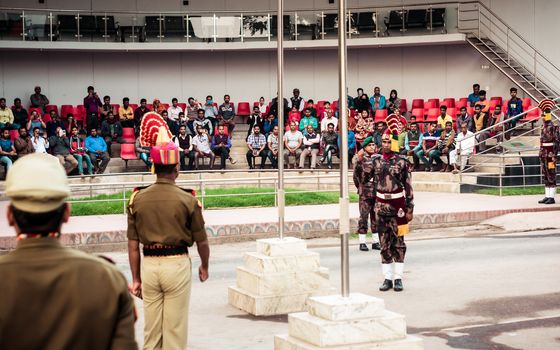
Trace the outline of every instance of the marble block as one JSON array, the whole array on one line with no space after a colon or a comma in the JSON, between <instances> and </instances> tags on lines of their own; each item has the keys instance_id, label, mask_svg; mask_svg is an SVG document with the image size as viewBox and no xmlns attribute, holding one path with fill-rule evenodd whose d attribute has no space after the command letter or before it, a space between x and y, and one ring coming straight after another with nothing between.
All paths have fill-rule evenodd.
<instances>
[{"instance_id":1,"label":"marble block","mask_svg":"<svg viewBox=\"0 0 560 350\"><path fill-rule=\"evenodd\" d=\"M260 274L249 270L244 267L237 267L237 287L250 293L263 296L278 295L276 296L310 292L317 290L327 290L330 286L329 282L328 269L322 267L313 271L292 271L277 273Z\"/></svg>"},{"instance_id":2,"label":"marble block","mask_svg":"<svg viewBox=\"0 0 560 350\"><path fill-rule=\"evenodd\" d=\"M270 256L255 252L245 253L243 260L244 260L244 267L257 273L272 273L294 271L312 271L317 270L320 266L320 257L318 253L311 252L307 251L307 252L294 256Z\"/></svg>"},{"instance_id":3,"label":"marble block","mask_svg":"<svg viewBox=\"0 0 560 350\"><path fill-rule=\"evenodd\" d=\"M328 350L424 350L422 339L414 336L407 336L406 338L394 341L365 343L357 344L349 344L332 347L328 347ZM274 341L274 350L316 350L327 349L325 348L316 346L287 335L276 335Z\"/></svg>"},{"instance_id":4,"label":"marble block","mask_svg":"<svg viewBox=\"0 0 560 350\"><path fill-rule=\"evenodd\" d=\"M289 321L289 335L319 347L337 346L341 345L388 341L402 339L406 338L406 324L404 316L399 314L388 311L384 311L383 315L375 318L344 321L333 321L322 319L305 312L290 314L288 319Z\"/></svg>"},{"instance_id":5,"label":"marble block","mask_svg":"<svg viewBox=\"0 0 560 350\"><path fill-rule=\"evenodd\" d=\"M260 239L256 241L257 245L257 252L269 256L280 256L299 255L304 254L307 250L306 242L301 239L293 237L285 237L282 239L278 238L264 239Z\"/></svg>"},{"instance_id":6,"label":"marble block","mask_svg":"<svg viewBox=\"0 0 560 350\"><path fill-rule=\"evenodd\" d=\"M308 312L312 315L327 320L335 321L350 320L356 320L366 318L374 318L383 315L385 308L384 299L374 297L359 293L351 293L347 299L339 295L334 295L315 297L310 298L307 302Z\"/></svg>"}]
</instances>

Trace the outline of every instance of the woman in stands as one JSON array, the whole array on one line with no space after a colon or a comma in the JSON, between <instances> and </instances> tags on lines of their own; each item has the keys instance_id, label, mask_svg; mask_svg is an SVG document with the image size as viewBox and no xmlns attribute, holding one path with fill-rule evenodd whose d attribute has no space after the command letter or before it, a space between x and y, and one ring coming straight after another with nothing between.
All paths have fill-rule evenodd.
<instances>
[{"instance_id":1,"label":"woman in stands","mask_svg":"<svg viewBox=\"0 0 560 350\"><path fill-rule=\"evenodd\" d=\"M72 113L68 113L66 117L67 120L66 127L67 134L70 135L72 134L72 128L76 127L79 131L80 129Z\"/></svg>"},{"instance_id":2,"label":"woman in stands","mask_svg":"<svg viewBox=\"0 0 560 350\"><path fill-rule=\"evenodd\" d=\"M390 97L387 102L387 108L390 112L394 110L396 108L401 108L401 101L402 101L399 97L398 99L398 94L396 90L394 88L390 93Z\"/></svg>"},{"instance_id":3,"label":"woman in stands","mask_svg":"<svg viewBox=\"0 0 560 350\"><path fill-rule=\"evenodd\" d=\"M362 111L367 110L368 112L371 111L371 104L369 100L369 98L367 94L362 94L360 98L355 105L356 110L361 113Z\"/></svg>"},{"instance_id":4,"label":"woman in stands","mask_svg":"<svg viewBox=\"0 0 560 350\"><path fill-rule=\"evenodd\" d=\"M369 110L365 109L360 113L360 116L356 124L354 131L357 144L357 149L360 150L361 148L361 144L367 137L372 135L375 127L374 120L370 114ZM369 103L369 98L368 101Z\"/></svg>"},{"instance_id":5,"label":"woman in stands","mask_svg":"<svg viewBox=\"0 0 560 350\"><path fill-rule=\"evenodd\" d=\"M162 102L158 99L154 99L153 104L153 111L161 115L165 108L161 103Z\"/></svg>"}]
</instances>

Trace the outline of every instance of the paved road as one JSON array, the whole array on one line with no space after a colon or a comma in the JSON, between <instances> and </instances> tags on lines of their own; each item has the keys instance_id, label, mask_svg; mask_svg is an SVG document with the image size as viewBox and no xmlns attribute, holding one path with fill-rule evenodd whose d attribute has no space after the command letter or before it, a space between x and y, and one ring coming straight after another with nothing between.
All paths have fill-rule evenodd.
<instances>
[{"instance_id":1,"label":"paved road","mask_svg":"<svg viewBox=\"0 0 560 350\"><path fill-rule=\"evenodd\" d=\"M560 349L560 231L414 241L409 242L405 272L405 291L381 293L376 289L381 281L377 252L362 253L351 247L351 290L385 298L387 309L407 315L408 333L420 335L425 341L425 349L536 349L543 350ZM227 286L235 284L235 267L241 264L242 252L255 250L253 241L212 247L211 278L207 283L194 282L191 303L189 349L245 349L256 350L273 349L273 334L287 333L287 316L261 318L249 316L227 305ZM333 286L339 287L339 253L336 247L311 248L321 254L322 265L329 268ZM125 253L109 253L124 271L129 276ZM137 324L137 339L142 340L142 324L140 320ZM193 265L198 266L196 257Z\"/></svg>"}]
</instances>

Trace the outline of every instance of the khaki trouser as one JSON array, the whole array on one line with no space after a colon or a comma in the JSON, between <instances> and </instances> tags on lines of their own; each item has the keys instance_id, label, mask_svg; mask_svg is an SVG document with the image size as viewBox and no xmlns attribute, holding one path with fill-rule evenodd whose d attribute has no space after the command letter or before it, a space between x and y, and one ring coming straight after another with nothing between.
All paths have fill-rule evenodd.
<instances>
[{"instance_id":1,"label":"khaki trouser","mask_svg":"<svg viewBox=\"0 0 560 350\"><path fill-rule=\"evenodd\" d=\"M188 328L188 317L192 278L191 261L189 257L182 255L180 256L158 257L145 257L142 261L141 267L142 289L145 322L144 327L144 349L158 349L171 350L187 348Z\"/></svg>"},{"instance_id":2,"label":"khaki trouser","mask_svg":"<svg viewBox=\"0 0 560 350\"><path fill-rule=\"evenodd\" d=\"M317 162L317 156L319 152L319 149L313 149L305 148L302 152L300 156L299 166L300 168L304 168L306 159L308 156L311 156L310 167L311 169L315 169Z\"/></svg>"},{"instance_id":3,"label":"khaki trouser","mask_svg":"<svg viewBox=\"0 0 560 350\"><path fill-rule=\"evenodd\" d=\"M78 165L78 163L76 159L70 154L66 155L58 155L56 156L58 159L60 163L65 169L66 173L68 174L74 170Z\"/></svg>"}]
</instances>

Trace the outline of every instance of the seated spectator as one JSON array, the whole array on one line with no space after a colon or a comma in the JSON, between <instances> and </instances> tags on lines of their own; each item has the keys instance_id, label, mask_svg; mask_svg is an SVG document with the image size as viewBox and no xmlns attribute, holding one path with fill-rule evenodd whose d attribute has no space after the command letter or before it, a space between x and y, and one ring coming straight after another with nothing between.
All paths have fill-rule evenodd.
<instances>
[{"instance_id":1,"label":"seated spectator","mask_svg":"<svg viewBox=\"0 0 560 350\"><path fill-rule=\"evenodd\" d=\"M87 96L83 100L83 105L86 110L86 130L90 131L93 127L97 129L99 122L99 108L103 105L100 99L95 91L93 86L88 86L87 91Z\"/></svg>"},{"instance_id":2,"label":"seated spectator","mask_svg":"<svg viewBox=\"0 0 560 350\"><path fill-rule=\"evenodd\" d=\"M467 129L472 132L474 129L474 125L473 118L472 116L467 114L467 108L463 106L463 107L460 108L460 112L457 118L457 130L461 130L461 124L466 123L467 125Z\"/></svg>"},{"instance_id":3,"label":"seated spectator","mask_svg":"<svg viewBox=\"0 0 560 350\"><path fill-rule=\"evenodd\" d=\"M264 116L268 115L269 110L269 106L270 105L266 104L264 97L260 96L259 101L257 107L259 107L259 109L260 113Z\"/></svg>"},{"instance_id":4,"label":"seated spectator","mask_svg":"<svg viewBox=\"0 0 560 350\"><path fill-rule=\"evenodd\" d=\"M274 114L272 115L278 116L279 111L278 104L278 97L276 97L272 99L269 111L269 114ZM283 102L284 119L285 121L290 110L288 101L285 97Z\"/></svg>"},{"instance_id":5,"label":"seated spectator","mask_svg":"<svg viewBox=\"0 0 560 350\"><path fill-rule=\"evenodd\" d=\"M131 128L129 127L134 127L134 112L133 108L129 105L129 101L130 101L128 97L124 97L123 100L122 106L119 107L118 114L120 123L123 128L126 127Z\"/></svg>"},{"instance_id":6,"label":"seated spectator","mask_svg":"<svg viewBox=\"0 0 560 350\"><path fill-rule=\"evenodd\" d=\"M411 115L409 119L409 123L407 124L416 123L417 123L417 127L420 132L423 133L423 129L424 130L422 122L417 122L417 120L416 116L412 115Z\"/></svg>"},{"instance_id":7,"label":"seated spectator","mask_svg":"<svg viewBox=\"0 0 560 350\"><path fill-rule=\"evenodd\" d=\"M462 123L461 126L460 131L457 135L456 142L456 151L453 155L459 158L460 166L460 171L464 170L467 164L468 158L473 154L475 147L475 138L473 133L468 130L468 123ZM457 168L456 161L451 161L454 167L453 172L455 174L457 174L459 170Z\"/></svg>"},{"instance_id":8,"label":"seated spectator","mask_svg":"<svg viewBox=\"0 0 560 350\"><path fill-rule=\"evenodd\" d=\"M150 159L150 147L146 147L142 146L140 141L140 137L137 137L135 142L135 146L136 156L143 161L148 168L149 170L152 166L152 163Z\"/></svg>"},{"instance_id":9,"label":"seated spectator","mask_svg":"<svg viewBox=\"0 0 560 350\"><path fill-rule=\"evenodd\" d=\"M214 106L213 97L209 94L206 98L205 104L203 108L204 108L205 112L205 117L211 121L212 125L212 130L215 130L217 125L218 125L218 110L216 106Z\"/></svg>"},{"instance_id":10,"label":"seated spectator","mask_svg":"<svg viewBox=\"0 0 560 350\"><path fill-rule=\"evenodd\" d=\"M255 126L258 125L262 133L264 129L264 122L265 120L258 106L254 106L253 108L253 112L247 119L247 123L249 126L247 134L248 137L252 132Z\"/></svg>"},{"instance_id":11,"label":"seated spectator","mask_svg":"<svg viewBox=\"0 0 560 350\"><path fill-rule=\"evenodd\" d=\"M278 162L279 140L279 129L277 125L275 125L272 130L269 134L267 138L267 144L268 148L267 153L268 158L271 162L272 166L274 169L278 167Z\"/></svg>"},{"instance_id":12,"label":"seated spectator","mask_svg":"<svg viewBox=\"0 0 560 350\"><path fill-rule=\"evenodd\" d=\"M224 97L224 103L219 106L218 111L218 120L219 124L227 125L230 136L235 126L235 122L234 120L235 114L235 110L234 105L230 103L230 96L226 94Z\"/></svg>"},{"instance_id":13,"label":"seated spectator","mask_svg":"<svg viewBox=\"0 0 560 350\"><path fill-rule=\"evenodd\" d=\"M62 121L58 115L55 110L51 110L50 113L51 120L48 122L46 124L47 137L51 138L49 137L56 135L56 129L60 127L64 130L66 130L67 129L64 122Z\"/></svg>"},{"instance_id":14,"label":"seated spectator","mask_svg":"<svg viewBox=\"0 0 560 350\"><path fill-rule=\"evenodd\" d=\"M179 131L177 135L172 137L172 141L176 144L179 149L180 165L180 171L193 170L194 158L194 154L192 141L192 137L187 133L187 129L186 125L179 126ZM188 161L188 169L185 161L187 157ZM149 149L148 152L149 155Z\"/></svg>"},{"instance_id":15,"label":"seated spectator","mask_svg":"<svg viewBox=\"0 0 560 350\"><path fill-rule=\"evenodd\" d=\"M317 119L317 110L314 106L314 101L311 99L310 98L307 102L306 109L309 109L311 112L311 116ZM316 130L319 128L315 128Z\"/></svg>"},{"instance_id":16,"label":"seated spectator","mask_svg":"<svg viewBox=\"0 0 560 350\"><path fill-rule=\"evenodd\" d=\"M69 139L66 135L66 131L62 128L58 127L55 132L55 135L51 136L48 140L49 145L53 155L58 158L59 162L65 169L67 174L71 173L78 165L76 159L71 155L70 150L71 147Z\"/></svg>"},{"instance_id":17,"label":"seated spectator","mask_svg":"<svg viewBox=\"0 0 560 350\"><path fill-rule=\"evenodd\" d=\"M297 109L296 107L292 107L292 108L288 115L288 123L292 121L297 122L295 123L299 125L301 118L301 113Z\"/></svg>"},{"instance_id":18,"label":"seated spectator","mask_svg":"<svg viewBox=\"0 0 560 350\"><path fill-rule=\"evenodd\" d=\"M418 128L418 124L415 122L411 122L409 130L406 133L405 140L405 144L406 156L413 156L413 170L419 170L419 158L417 153L422 149L423 140L423 136Z\"/></svg>"},{"instance_id":19,"label":"seated spectator","mask_svg":"<svg viewBox=\"0 0 560 350\"><path fill-rule=\"evenodd\" d=\"M382 146L382 136L385 131L386 127L386 123L382 121L378 121L380 122L377 122L375 130L372 134L373 141L379 150Z\"/></svg>"},{"instance_id":20,"label":"seated spectator","mask_svg":"<svg viewBox=\"0 0 560 350\"><path fill-rule=\"evenodd\" d=\"M134 112L134 124L135 130L139 131L139 127L143 116L148 112L150 112L150 110L147 106L147 100L143 97L140 101L140 105Z\"/></svg>"},{"instance_id":21,"label":"seated spectator","mask_svg":"<svg viewBox=\"0 0 560 350\"><path fill-rule=\"evenodd\" d=\"M489 112L490 105L489 100L486 99L486 91L484 90L480 90L479 95L479 102L478 100L475 104L475 107L480 104L482 112L486 113L490 113Z\"/></svg>"},{"instance_id":22,"label":"seated spectator","mask_svg":"<svg viewBox=\"0 0 560 350\"><path fill-rule=\"evenodd\" d=\"M443 130L439 140L438 141L437 151L439 152L439 156L434 154L434 158L441 166L441 160L440 155L447 155L447 164L444 165L440 171L442 172L451 171L451 164L450 153L455 150L455 133L453 129L453 122L448 121L445 125L445 129Z\"/></svg>"},{"instance_id":23,"label":"seated spectator","mask_svg":"<svg viewBox=\"0 0 560 350\"><path fill-rule=\"evenodd\" d=\"M47 153L47 149L49 148L49 143L47 138L45 134L41 133L40 129L37 127L33 129L33 135L31 138L32 143L34 150L35 153Z\"/></svg>"},{"instance_id":24,"label":"seated spectator","mask_svg":"<svg viewBox=\"0 0 560 350\"><path fill-rule=\"evenodd\" d=\"M153 100L152 106L152 110L157 113L161 115L162 113L165 109L161 102L158 98L157 98Z\"/></svg>"},{"instance_id":25,"label":"seated spectator","mask_svg":"<svg viewBox=\"0 0 560 350\"><path fill-rule=\"evenodd\" d=\"M198 170L198 160L201 158L210 158L210 169L212 169L215 161L215 156L210 147L210 143L208 134L206 133L206 129L200 126L196 128L197 135L193 139L192 143L193 145L193 149L195 153L195 169Z\"/></svg>"},{"instance_id":26,"label":"seated spectator","mask_svg":"<svg viewBox=\"0 0 560 350\"><path fill-rule=\"evenodd\" d=\"M333 154L338 154L338 135L335 131L335 126L331 123L327 125L327 130L323 133L321 141L323 149L324 149L323 153L323 157L320 159L322 164L326 158L328 168L332 170L332 158Z\"/></svg>"},{"instance_id":27,"label":"seated spectator","mask_svg":"<svg viewBox=\"0 0 560 350\"><path fill-rule=\"evenodd\" d=\"M293 96L290 98L288 107L289 107L292 111L295 107L296 111L301 112L305 107L305 101L300 95L300 91L298 88L294 88L293 91Z\"/></svg>"},{"instance_id":28,"label":"seated spectator","mask_svg":"<svg viewBox=\"0 0 560 350\"><path fill-rule=\"evenodd\" d=\"M177 123L179 127L181 126L185 126L186 128L187 133L190 135L190 131L188 125L188 120L186 117L184 112L180 112L178 116L178 118Z\"/></svg>"},{"instance_id":29,"label":"seated spectator","mask_svg":"<svg viewBox=\"0 0 560 350\"><path fill-rule=\"evenodd\" d=\"M370 102L370 99L367 94L362 94L361 96L355 104L354 103L355 109L359 112L363 112L361 111L367 110L368 112L372 110L372 106Z\"/></svg>"},{"instance_id":30,"label":"seated spectator","mask_svg":"<svg viewBox=\"0 0 560 350\"><path fill-rule=\"evenodd\" d=\"M307 129L303 139L303 150L300 156L299 165L299 169L304 169L305 162L307 157L311 157L310 163L310 167L312 170L316 168L317 160L317 156L319 152L320 142L320 135L316 133L316 132L312 125L307 125Z\"/></svg>"},{"instance_id":31,"label":"seated spectator","mask_svg":"<svg viewBox=\"0 0 560 350\"><path fill-rule=\"evenodd\" d=\"M14 121L15 119L13 113L11 109L7 107L5 98L0 98L0 129L6 129L10 130L15 129L19 129L19 125L15 124Z\"/></svg>"},{"instance_id":32,"label":"seated spectator","mask_svg":"<svg viewBox=\"0 0 560 350\"><path fill-rule=\"evenodd\" d=\"M315 131L319 130L317 119L314 117L312 115L311 109L307 108L304 111L304 115L301 119L299 123L299 130L305 135L307 132L307 128L310 124Z\"/></svg>"},{"instance_id":33,"label":"seated spectator","mask_svg":"<svg viewBox=\"0 0 560 350\"><path fill-rule=\"evenodd\" d=\"M375 126L374 119L370 116L369 110L365 109L360 112L354 129L357 145L358 150L361 149L361 145L364 140L368 137L372 135L375 130Z\"/></svg>"},{"instance_id":34,"label":"seated spectator","mask_svg":"<svg viewBox=\"0 0 560 350\"><path fill-rule=\"evenodd\" d=\"M398 142L399 152L397 152L401 155L406 155L407 153L406 149L405 148L405 142L408 130L407 129L407 125L402 125L402 123L401 122L402 128L401 127L401 132L398 136Z\"/></svg>"},{"instance_id":35,"label":"seated spectator","mask_svg":"<svg viewBox=\"0 0 560 350\"><path fill-rule=\"evenodd\" d=\"M110 160L110 158L107 152L107 145L105 141L101 136L97 134L97 129L93 128L90 132L90 136L86 137L85 144L86 148L93 165L95 173L99 174L103 174Z\"/></svg>"},{"instance_id":36,"label":"seated spectator","mask_svg":"<svg viewBox=\"0 0 560 350\"><path fill-rule=\"evenodd\" d=\"M263 133L267 135L268 135L272 132L274 127L278 125L278 120L275 116L274 114L269 114L265 120L264 119L263 128Z\"/></svg>"},{"instance_id":37,"label":"seated spectator","mask_svg":"<svg viewBox=\"0 0 560 350\"><path fill-rule=\"evenodd\" d=\"M102 122L101 131L101 135L104 139L107 145L107 150L110 157L111 155L111 147L112 143L116 141L116 142L120 144L125 143L125 141L122 136L123 134L123 129L120 122L115 118L112 112L107 112L107 119Z\"/></svg>"},{"instance_id":38,"label":"seated spectator","mask_svg":"<svg viewBox=\"0 0 560 350\"><path fill-rule=\"evenodd\" d=\"M178 132L179 125L178 124L176 121L169 119L168 113L167 110L163 110L161 114L162 117L165 121L166 122L169 129L172 134L172 135L176 135Z\"/></svg>"},{"instance_id":39,"label":"seated spectator","mask_svg":"<svg viewBox=\"0 0 560 350\"><path fill-rule=\"evenodd\" d=\"M70 135L72 130L72 128L76 127L79 131L80 129L80 128L72 113L68 113L66 117L66 130L68 135Z\"/></svg>"},{"instance_id":40,"label":"seated spectator","mask_svg":"<svg viewBox=\"0 0 560 350\"><path fill-rule=\"evenodd\" d=\"M338 119L333 116L332 110L328 109L329 110L325 110L325 117L322 119L321 124L321 132L325 132L328 128L328 124L333 124L335 129L336 130L338 126Z\"/></svg>"},{"instance_id":41,"label":"seated spectator","mask_svg":"<svg viewBox=\"0 0 560 350\"><path fill-rule=\"evenodd\" d=\"M359 102L359 101L364 93L364 92L363 88L358 88L357 90L357 94L355 98L354 99L354 107L355 109L359 108L357 106ZM368 98L368 103L369 101L369 96ZM361 112L360 110L359 112Z\"/></svg>"},{"instance_id":42,"label":"seated spectator","mask_svg":"<svg viewBox=\"0 0 560 350\"><path fill-rule=\"evenodd\" d=\"M182 108L178 105L178 99L176 98L172 98L172 104L167 110L169 118L169 119L177 123L179 118L179 113L180 113L184 112Z\"/></svg>"},{"instance_id":43,"label":"seated spectator","mask_svg":"<svg viewBox=\"0 0 560 350\"><path fill-rule=\"evenodd\" d=\"M14 116L14 123L19 125L20 127L24 127L27 125L28 119L28 113L26 109L22 107L21 99L19 98L15 98L14 101L14 105L12 108L12 112Z\"/></svg>"},{"instance_id":44,"label":"seated spectator","mask_svg":"<svg viewBox=\"0 0 560 350\"><path fill-rule=\"evenodd\" d=\"M374 94L371 96L369 101L374 114L376 110L386 109L386 97L380 94L380 88L375 86L374 90Z\"/></svg>"},{"instance_id":45,"label":"seated spectator","mask_svg":"<svg viewBox=\"0 0 560 350\"><path fill-rule=\"evenodd\" d=\"M246 154L246 159L250 169L254 169L256 165L255 160L256 157L261 157L260 169L264 169L265 164L267 155L267 152L265 151L267 143L266 137L260 132L260 126L256 125L253 128L253 132L248 136L247 141L248 150Z\"/></svg>"},{"instance_id":46,"label":"seated spectator","mask_svg":"<svg viewBox=\"0 0 560 350\"><path fill-rule=\"evenodd\" d=\"M417 152L417 156L422 162L425 166L425 171L434 171L433 164L432 166L434 160L438 161L438 165L439 164L443 163L439 157L440 154L437 148L438 146L438 140L440 139L441 133L437 128L436 122L431 122L428 131L423 134L422 139L422 149ZM429 161L426 157L426 154L429 158Z\"/></svg>"},{"instance_id":47,"label":"seated spectator","mask_svg":"<svg viewBox=\"0 0 560 350\"><path fill-rule=\"evenodd\" d=\"M71 134L69 139L70 143L70 152L77 162L78 170L80 176L84 175L83 164L84 160L86 162L87 170L87 175L93 175L93 167L91 159L87 152L84 139L79 135L79 130L76 126L71 129Z\"/></svg>"},{"instance_id":48,"label":"seated spectator","mask_svg":"<svg viewBox=\"0 0 560 350\"><path fill-rule=\"evenodd\" d=\"M41 108L41 109L45 114L46 112L46 107L50 102L48 98L45 95L41 94L41 87L37 85L34 89L34 93L30 97L31 107L34 108Z\"/></svg>"},{"instance_id":49,"label":"seated spectator","mask_svg":"<svg viewBox=\"0 0 560 350\"><path fill-rule=\"evenodd\" d=\"M14 145L18 158L29 154L36 153L32 143L31 137L28 133L26 128L23 126L19 128L19 136L14 141Z\"/></svg>"},{"instance_id":50,"label":"seated spectator","mask_svg":"<svg viewBox=\"0 0 560 350\"><path fill-rule=\"evenodd\" d=\"M9 171L13 163L17 158L17 153L13 143L10 137L10 129L4 128L1 135L0 142L0 163L5 164L7 173Z\"/></svg>"},{"instance_id":51,"label":"seated spectator","mask_svg":"<svg viewBox=\"0 0 560 350\"><path fill-rule=\"evenodd\" d=\"M398 96L398 94L396 90L394 89L392 90L391 90L389 99L385 102L387 102L387 109L390 111L394 111L395 108L398 108L400 111L402 101Z\"/></svg>"},{"instance_id":52,"label":"seated spectator","mask_svg":"<svg viewBox=\"0 0 560 350\"><path fill-rule=\"evenodd\" d=\"M479 93L480 91L480 85L478 84L474 84L473 87L473 93L469 94L468 96L468 100L470 107L474 107L477 101L478 102L480 99Z\"/></svg>"},{"instance_id":53,"label":"seated spectator","mask_svg":"<svg viewBox=\"0 0 560 350\"><path fill-rule=\"evenodd\" d=\"M357 145L354 131L350 130L348 130L348 164L351 169L352 165L352 161L356 152ZM341 139L339 136L337 144L339 150L340 148L341 150Z\"/></svg>"},{"instance_id":54,"label":"seated spectator","mask_svg":"<svg viewBox=\"0 0 560 350\"><path fill-rule=\"evenodd\" d=\"M108 118L107 117L107 116L109 112L113 113L114 114L113 106L111 105L110 96L107 95L103 97L103 104L100 110L100 117L101 123Z\"/></svg>"},{"instance_id":55,"label":"seated spectator","mask_svg":"<svg viewBox=\"0 0 560 350\"><path fill-rule=\"evenodd\" d=\"M478 152L482 152L486 150L486 145L485 141L489 136L490 134L488 130L483 130L488 127L488 118L486 113L482 112L482 105L475 105L475 113L473 116L474 132L479 134L475 137L478 143Z\"/></svg>"},{"instance_id":56,"label":"seated spectator","mask_svg":"<svg viewBox=\"0 0 560 350\"><path fill-rule=\"evenodd\" d=\"M496 105L494 111L491 115L488 121L488 127L493 127L489 132L488 137L492 138L494 137L500 144L503 140L503 137L507 128L506 123L500 123L506 119L502 111L502 105ZM500 146L496 147L496 151L501 152L502 148Z\"/></svg>"},{"instance_id":57,"label":"seated spectator","mask_svg":"<svg viewBox=\"0 0 560 350\"><path fill-rule=\"evenodd\" d=\"M437 119L437 128L440 129L445 129L445 126L447 122L449 122L453 123L453 121L452 117L447 114L447 107L443 104L440 108L440 114Z\"/></svg>"},{"instance_id":58,"label":"seated spectator","mask_svg":"<svg viewBox=\"0 0 560 350\"><path fill-rule=\"evenodd\" d=\"M302 153L301 146L303 142L303 135L297 128L297 124L294 122L290 122L290 131L286 132L283 139L285 147L284 150L284 154L285 164L287 168L295 169L296 164L298 161ZM293 162L289 161L293 158Z\"/></svg>"},{"instance_id":59,"label":"seated spectator","mask_svg":"<svg viewBox=\"0 0 560 350\"><path fill-rule=\"evenodd\" d=\"M330 111L330 114L334 116L334 113L331 108L330 102L326 101L324 103L322 112L319 113L319 119L318 121L320 122L325 118L329 111Z\"/></svg>"},{"instance_id":60,"label":"seated spectator","mask_svg":"<svg viewBox=\"0 0 560 350\"><path fill-rule=\"evenodd\" d=\"M517 97L517 88L513 87L510 89L510 93L511 99L507 103L507 116L510 121L507 129L512 129L516 127L517 123L521 118L520 114L523 113L523 108L521 99ZM509 133L507 133L505 138L509 139ZM468 130L472 131L471 129Z\"/></svg>"},{"instance_id":61,"label":"seated spectator","mask_svg":"<svg viewBox=\"0 0 560 350\"><path fill-rule=\"evenodd\" d=\"M230 156L231 142L229 136L225 132L225 126L221 124L218 128L218 133L212 138L212 142L211 147L212 150L216 156L220 156L220 170L226 169L226 159L230 160L231 164L235 164L237 162Z\"/></svg>"},{"instance_id":62,"label":"seated spectator","mask_svg":"<svg viewBox=\"0 0 560 350\"><path fill-rule=\"evenodd\" d=\"M189 97L185 112L187 117L190 121L194 121L197 117L198 113L198 110L201 109L201 106L195 98L191 97Z\"/></svg>"},{"instance_id":63,"label":"seated spectator","mask_svg":"<svg viewBox=\"0 0 560 350\"><path fill-rule=\"evenodd\" d=\"M212 124L210 120L205 118L205 112L203 109L199 109L197 114L197 118L194 120L193 125L194 129L196 130L199 126L205 129L208 136L211 137L212 133Z\"/></svg>"}]
</instances>

